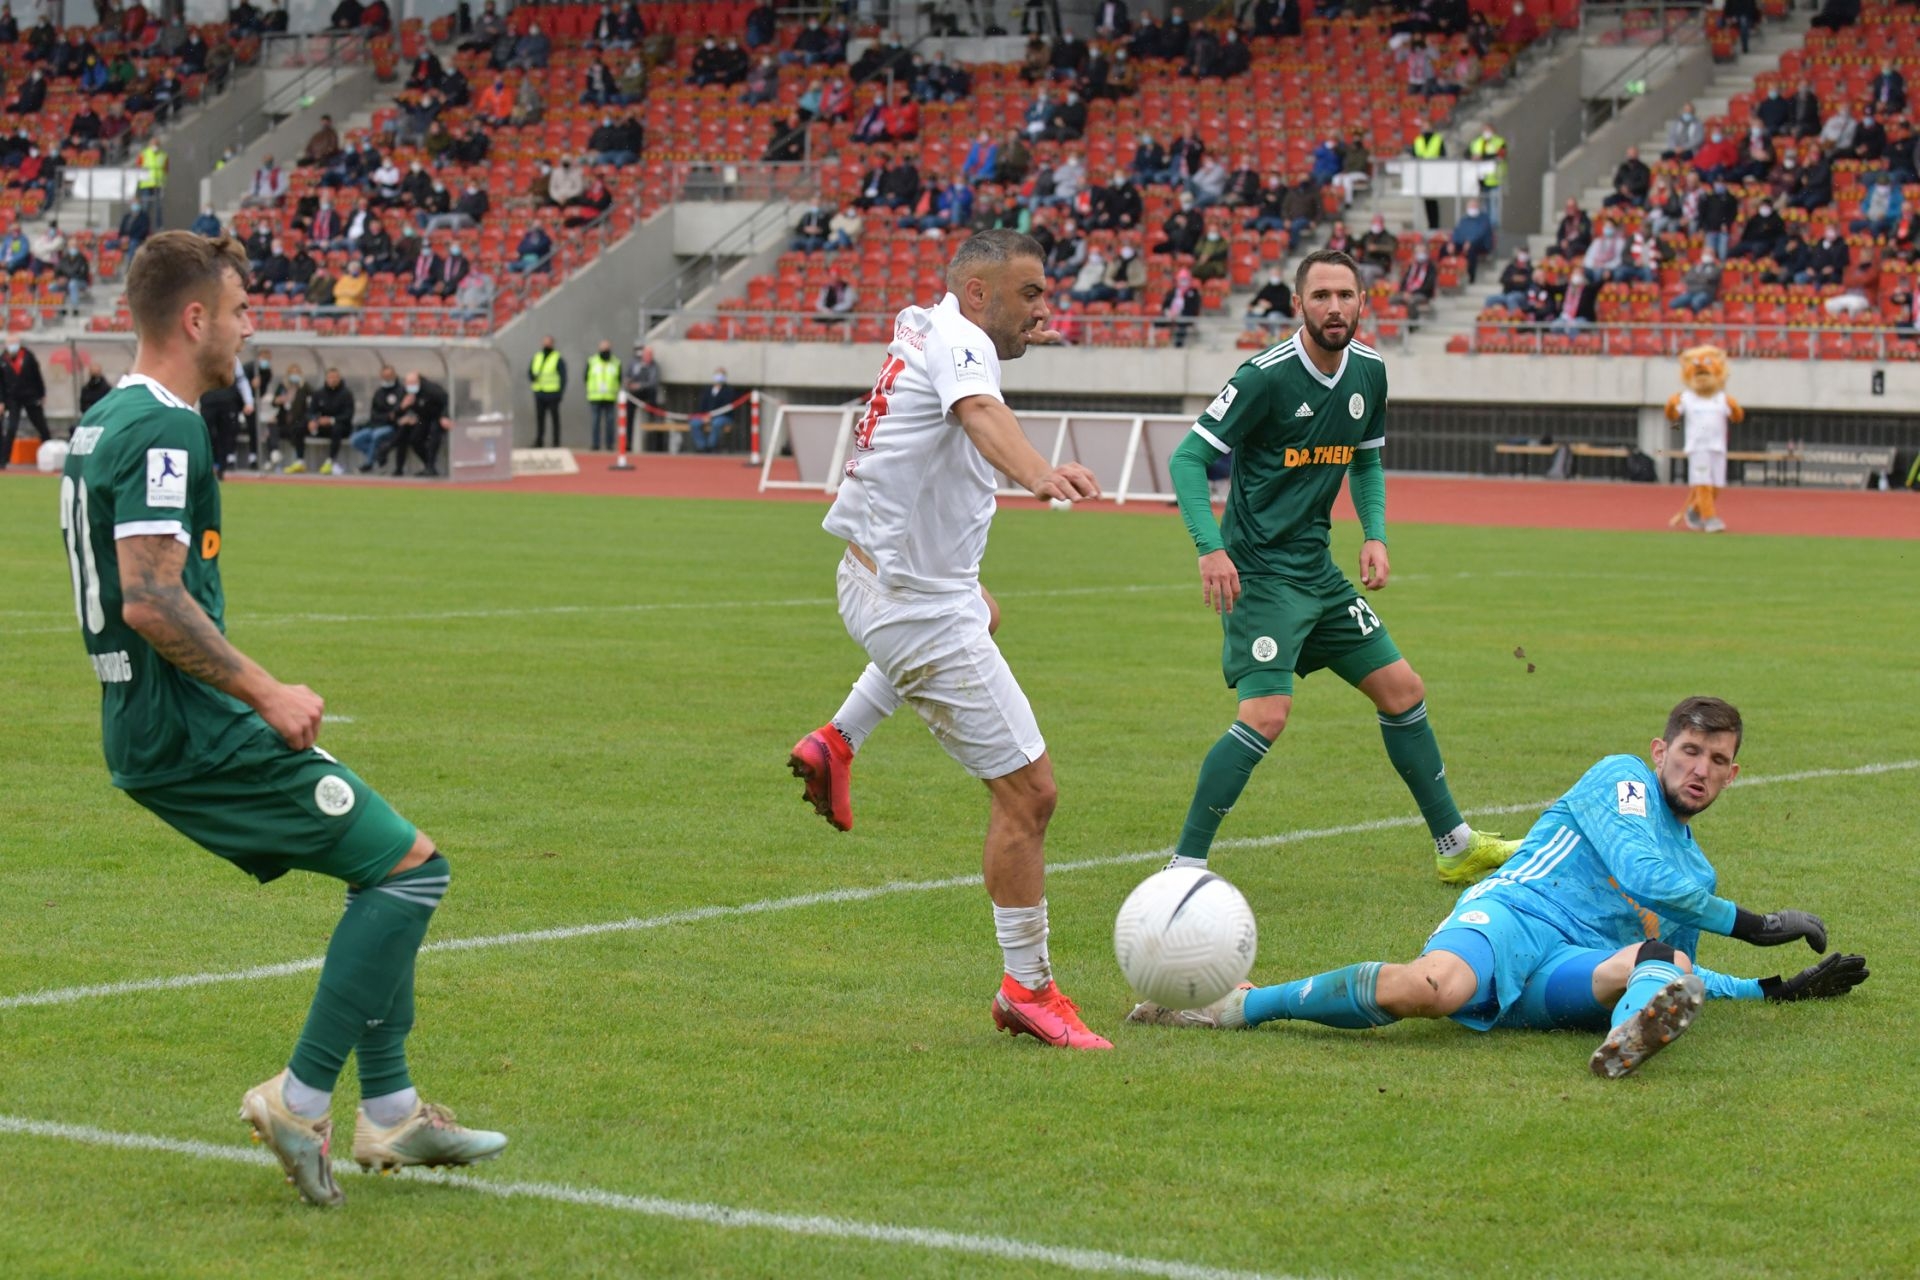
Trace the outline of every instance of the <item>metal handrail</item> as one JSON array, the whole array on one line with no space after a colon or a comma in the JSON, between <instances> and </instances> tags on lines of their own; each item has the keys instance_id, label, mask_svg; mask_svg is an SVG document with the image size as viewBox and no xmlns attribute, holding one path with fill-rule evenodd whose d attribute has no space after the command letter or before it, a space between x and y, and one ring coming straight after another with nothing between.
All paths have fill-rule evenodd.
<instances>
[{"instance_id":1,"label":"metal handrail","mask_svg":"<svg viewBox=\"0 0 1920 1280\"><path fill-rule=\"evenodd\" d=\"M1190 327L1187 346L1219 351L1233 346L1242 334L1263 326L1259 321L1240 314L1213 314L1175 319L1158 314L1094 314L1079 309L1065 315L1055 314L1055 321L1066 320L1083 334L1090 325L1170 325L1181 322ZM660 320L647 335L649 341L686 340L686 330L694 322L709 321L722 325L721 341L750 340L734 328L749 321L802 323L821 319L826 315L814 308L796 309L763 308L726 310L703 308L696 310L680 310ZM856 321L879 321L891 330L897 312L858 310L831 317L838 333L836 342L817 335L804 340L813 345L855 345ZM1395 317L1385 321L1399 326L1398 337L1378 340L1377 319L1370 317L1362 327L1375 335L1367 341L1377 346L1389 343L1404 347L1421 321ZM1094 346L1082 337L1071 342L1071 346ZM1295 322L1287 320L1282 331L1292 328ZM770 335L756 340L775 341Z\"/></svg>"},{"instance_id":2,"label":"metal handrail","mask_svg":"<svg viewBox=\"0 0 1920 1280\"><path fill-rule=\"evenodd\" d=\"M1600 354L1665 359L1686 346L1694 345L1702 332L1714 335L1715 343L1737 336L1739 352L1746 358L1767 358L1753 348L1784 345L1788 334L1804 334L1809 339L1806 357L1780 356L1772 358L1819 360L1819 337L1826 334L1842 334L1851 346L1862 335L1874 335L1872 354L1855 357L1850 350L1846 358L1885 360L1892 356L1892 344L1899 343L1912 347L1920 341L1920 332L1889 327L1835 323L1815 325L1735 323L1704 316L1688 321L1591 322L1572 334L1554 330L1553 321L1510 320L1481 322L1502 325L1509 331L1505 342L1531 339L1529 354L1545 354L1547 339L1601 338ZM1662 337L1662 349L1657 355L1636 350L1635 337L1649 332ZM1482 352L1477 336L1472 344L1474 354L1504 354L1508 352Z\"/></svg>"},{"instance_id":3,"label":"metal handrail","mask_svg":"<svg viewBox=\"0 0 1920 1280\"><path fill-rule=\"evenodd\" d=\"M769 199L675 274L656 285L643 296L639 305L640 327L643 334L670 317L679 314L685 301L712 285L741 258L751 255L753 244L761 237L787 228L788 198L783 196Z\"/></svg>"},{"instance_id":4,"label":"metal handrail","mask_svg":"<svg viewBox=\"0 0 1920 1280\"><path fill-rule=\"evenodd\" d=\"M236 154L312 101L320 90L329 86L345 72L372 63L371 42L365 33L354 31L307 34L274 34L261 37L261 53L254 66L265 72L275 69L274 51L304 46L310 41L325 50L324 58L306 63L290 62L283 65L304 65L302 72L263 100L260 109L234 125L220 146Z\"/></svg>"}]
</instances>

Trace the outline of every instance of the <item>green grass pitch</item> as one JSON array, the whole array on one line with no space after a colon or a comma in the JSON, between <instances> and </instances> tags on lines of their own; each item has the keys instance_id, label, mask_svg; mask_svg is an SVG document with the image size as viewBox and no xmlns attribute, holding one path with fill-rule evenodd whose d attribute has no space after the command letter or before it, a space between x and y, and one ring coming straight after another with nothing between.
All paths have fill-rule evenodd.
<instances>
[{"instance_id":1,"label":"green grass pitch","mask_svg":"<svg viewBox=\"0 0 1920 1280\"><path fill-rule=\"evenodd\" d=\"M312 972L1 1010L0 1276L1060 1276L1068 1256L990 1252L1008 1242L1092 1251L1083 1267L1313 1276L1910 1276L1920 1269L1920 1201L1914 1180L1914 824L1920 769L1732 788L1696 827L1733 898L1824 913L1836 946L1868 954L1874 980L1831 1005L1713 1004L1683 1042L1620 1084L1587 1075L1591 1037L1406 1024L1362 1034L1286 1025L1230 1036L1129 1028L1109 927L1148 860L1063 870L1049 882L1056 970L1116 1053L1073 1056L995 1034L986 1011L999 961L978 886L923 889L423 957L413 1063L424 1093L514 1140L474 1181L575 1189L583 1203L483 1194L416 1176L347 1179L344 1211L308 1210L270 1169L190 1153L114 1148L20 1130L23 1120L243 1149L239 1094L281 1066L303 1019ZM833 710L862 663L830 604L836 551L813 504L686 503L304 485L233 485L226 495L224 567L236 643L329 699L323 742L443 844L456 872L435 941L617 920L976 873L986 800L909 713L880 729L858 762L855 832L838 836L801 804L786 748ZM1457 797L1468 810L1549 799L1604 753L1643 750L1673 702L1695 691L1730 697L1749 722L1742 762L1753 779L1920 759L1914 544L1402 526L1391 531L1395 581L1373 603L1423 677ZM76 634L51 481L0 485L0 767L0 997L318 957L341 904L337 885L299 876L260 889L111 790L99 757L95 683ZM1003 512L985 570L1005 613L1000 639L1047 732L1063 796L1048 847L1055 864L1164 849L1176 834L1199 761L1232 714L1187 542L1170 516ZM1301 686L1292 723L1222 832L1240 840L1401 818L1409 825L1227 849L1215 865L1247 893L1262 927L1256 978L1273 982L1365 958L1408 959L1451 904L1362 697L1324 674ZM907 1228L894 1240L678 1219L600 1194ZM1812 955L1708 939L1703 960L1732 973L1795 972ZM355 1092L350 1068L336 1100L337 1151L346 1147ZM1335 553L1351 573L1357 532L1341 528ZM1481 820L1512 833L1532 812Z\"/></svg>"}]
</instances>

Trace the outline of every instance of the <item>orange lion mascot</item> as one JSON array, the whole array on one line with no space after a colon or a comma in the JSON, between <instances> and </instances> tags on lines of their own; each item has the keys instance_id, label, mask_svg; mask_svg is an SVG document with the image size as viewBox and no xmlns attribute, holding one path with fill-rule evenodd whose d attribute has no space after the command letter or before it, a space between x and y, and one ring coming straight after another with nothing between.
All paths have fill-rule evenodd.
<instances>
[{"instance_id":1,"label":"orange lion mascot","mask_svg":"<svg viewBox=\"0 0 1920 1280\"><path fill-rule=\"evenodd\" d=\"M1727 354L1717 347L1703 346L1687 350L1681 354L1681 381L1686 389L1673 395L1665 406L1666 419L1684 430L1684 449L1688 463L1689 500L1686 506L1669 524L1707 532L1723 532L1726 523L1717 515L1717 491L1725 487L1730 425L1742 423L1745 411L1725 390L1728 374Z\"/></svg>"}]
</instances>

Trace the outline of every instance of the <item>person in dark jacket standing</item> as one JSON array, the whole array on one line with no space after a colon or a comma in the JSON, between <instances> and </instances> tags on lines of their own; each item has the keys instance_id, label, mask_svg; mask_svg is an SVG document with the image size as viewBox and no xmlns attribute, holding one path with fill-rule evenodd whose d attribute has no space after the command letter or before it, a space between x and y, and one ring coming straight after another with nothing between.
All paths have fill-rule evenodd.
<instances>
[{"instance_id":1,"label":"person in dark jacket standing","mask_svg":"<svg viewBox=\"0 0 1920 1280\"><path fill-rule=\"evenodd\" d=\"M4 357L0 359L0 393L4 394L5 409L4 428L0 432L0 468L4 468L9 461L22 414L27 417L41 441L51 438L44 411L46 389L37 358L13 336L6 339Z\"/></svg>"},{"instance_id":2,"label":"person in dark jacket standing","mask_svg":"<svg viewBox=\"0 0 1920 1280\"><path fill-rule=\"evenodd\" d=\"M451 429L450 402L446 389L425 377L416 369L407 373L397 414L394 476L404 474L407 451L411 449L423 462L422 475L437 476L437 458L443 433Z\"/></svg>"},{"instance_id":3,"label":"person in dark jacket standing","mask_svg":"<svg viewBox=\"0 0 1920 1280\"><path fill-rule=\"evenodd\" d=\"M529 378L536 409L536 447L546 447L546 422L551 418L553 429L553 448L561 445L560 407L563 400L567 381L566 359L556 350L553 335L546 335L540 350L533 355L529 368Z\"/></svg>"}]
</instances>

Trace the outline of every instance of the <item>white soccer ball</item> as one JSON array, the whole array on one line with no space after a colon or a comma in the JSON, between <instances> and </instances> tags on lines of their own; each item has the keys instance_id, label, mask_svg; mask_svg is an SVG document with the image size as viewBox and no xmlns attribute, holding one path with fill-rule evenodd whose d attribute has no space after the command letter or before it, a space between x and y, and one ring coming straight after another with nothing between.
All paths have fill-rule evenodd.
<instances>
[{"instance_id":1,"label":"white soccer ball","mask_svg":"<svg viewBox=\"0 0 1920 1280\"><path fill-rule=\"evenodd\" d=\"M1115 923L1115 954L1124 976L1141 998L1180 1011L1205 1006L1228 994L1249 975L1256 954L1256 926L1253 912L1242 894L1231 883L1204 868L1184 867L1162 870L1142 882L1124 901Z\"/></svg>"},{"instance_id":2,"label":"white soccer ball","mask_svg":"<svg viewBox=\"0 0 1920 1280\"><path fill-rule=\"evenodd\" d=\"M68 442L57 440L49 440L42 443L38 449L36 459L38 470L44 473L56 473L62 471L69 452Z\"/></svg>"}]
</instances>

